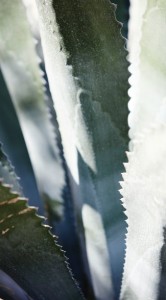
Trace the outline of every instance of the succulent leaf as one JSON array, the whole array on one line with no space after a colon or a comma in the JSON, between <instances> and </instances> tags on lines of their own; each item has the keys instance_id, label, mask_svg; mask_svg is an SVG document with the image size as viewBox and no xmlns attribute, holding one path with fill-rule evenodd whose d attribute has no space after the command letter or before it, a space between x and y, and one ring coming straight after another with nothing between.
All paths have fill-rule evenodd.
<instances>
[{"instance_id":1,"label":"succulent leaf","mask_svg":"<svg viewBox=\"0 0 166 300\"><path fill-rule=\"evenodd\" d=\"M39 67L39 64L35 49L35 43L30 31L25 8L21 0L17 0L13 2L4 0L0 4L0 65L10 94L18 116L30 157L40 193L44 200L48 201L57 216L61 216L63 209L62 191L65 183L64 173L60 156L56 141L55 132L51 123L47 103L48 99L45 93L43 74ZM47 161L47 173L45 164Z\"/></svg>"},{"instance_id":2,"label":"succulent leaf","mask_svg":"<svg viewBox=\"0 0 166 300\"><path fill-rule=\"evenodd\" d=\"M132 74L130 81L131 85L130 94L131 99L129 103L130 114L129 115L130 137L132 141L147 128L155 122L159 120L165 122L165 117L162 112L165 105L166 90L165 79L166 61L165 63L166 45L166 28L165 24L166 8L166 2L162 0L157 1L153 0L136 1L132 0L131 3L131 19L129 25L129 59L132 63L130 69ZM154 29L156 34L153 35Z\"/></svg>"},{"instance_id":3,"label":"succulent leaf","mask_svg":"<svg viewBox=\"0 0 166 300\"><path fill-rule=\"evenodd\" d=\"M76 208L81 209L86 204L91 206L97 212L101 213L102 221L106 236L109 247L109 256L114 252L112 246L117 248L122 254L124 245L119 243L124 225L122 221L115 225L109 225L117 213L119 220L123 219L121 208L118 202L117 183L120 179L123 168L122 163L125 159L124 150L127 150L128 136L127 116L128 112L127 105L128 74L126 70L128 65L126 61L126 52L124 48L125 42L120 33L120 25L115 18L115 6L106 0L102 1L95 0L91 1L65 1L51 0L41 1L36 0L39 14L41 37L47 73L51 91L54 101L63 142L65 156L71 176L71 182ZM114 260L113 281L118 285L123 263L115 260L112 255L111 262L106 265L108 269ZM108 295L101 295L96 291L96 299L106 299ZM113 246L113 231L119 234L118 238ZM110 277L110 298L112 294ZM117 150L113 145L114 140L116 142ZM88 224L83 224L86 231ZM104 192L111 190L111 194ZM103 281L97 280L102 285ZM118 289L116 285L116 293L118 293Z\"/></svg>"},{"instance_id":4,"label":"succulent leaf","mask_svg":"<svg viewBox=\"0 0 166 300\"><path fill-rule=\"evenodd\" d=\"M34 299L43 299L51 300L56 298L58 300L69 299L74 300L82 299L81 293L76 285L68 268L64 254L54 238L49 231L49 227L42 224L43 218L36 215L36 209L27 205L27 201L23 198L20 198L18 194L12 193L8 185L6 186L0 182L0 205L1 209L0 220L0 269L4 271L9 276L31 297Z\"/></svg>"},{"instance_id":5,"label":"succulent leaf","mask_svg":"<svg viewBox=\"0 0 166 300\"><path fill-rule=\"evenodd\" d=\"M166 194L165 190L166 180L166 167L163 163L166 152L166 143L164 142L166 138L166 127L163 125L156 125L156 127L151 129L134 145L134 149L131 153L127 167L125 179L121 193L123 197L123 201L126 211L128 227L126 245L126 255L121 293L121 299L125 300L136 299L140 300L145 299L149 299L156 300L158 296L162 261L160 260L162 247L164 244L164 229L166 225L165 202ZM164 255L163 262L166 260Z\"/></svg>"}]
</instances>

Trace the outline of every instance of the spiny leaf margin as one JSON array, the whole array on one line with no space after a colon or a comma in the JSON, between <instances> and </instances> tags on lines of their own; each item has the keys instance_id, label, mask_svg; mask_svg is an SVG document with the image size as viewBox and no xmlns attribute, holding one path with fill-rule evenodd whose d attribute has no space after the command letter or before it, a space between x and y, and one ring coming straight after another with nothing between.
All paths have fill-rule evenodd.
<instances>
[{"instance_id":1,"label":"spiny leaf margin","mask_svg":"<svg viewBox=\"0 0 166 300\"><path fill-rule=\"evenodd\" d=\"M73 300L82 299L81 294L72 276L71 271L69 271L68 264L64 255L64 253L58 245L56 239L51 235L49 226L43 225L43 218L36 215L36 209L27 205L27 200L18 196L20 195L11 192L10 186L0 182L0 254L0 268L13 279L33 298L38 300L45 299L50 300L55 298L61 300L69 299Z\"/></svg>"}]
</instances>

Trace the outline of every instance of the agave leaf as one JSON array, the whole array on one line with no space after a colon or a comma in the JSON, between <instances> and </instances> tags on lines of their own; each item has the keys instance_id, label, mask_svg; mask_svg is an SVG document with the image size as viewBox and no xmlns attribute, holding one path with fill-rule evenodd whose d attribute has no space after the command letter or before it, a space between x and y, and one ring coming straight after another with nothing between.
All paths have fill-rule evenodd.
<instances>
[{"instance_id":1,"label":"agave leaf","mask_svg":"<svg viewBox=\"0 0 166 300\"><path fill-rule=\"evenodd\" d=\"M41 196L46 200L50 202L55 212L59 217L62 213L62 191L65 182L63 169L55 138L55 134L51 125L50 118L46 103L47 100L44 91L43 80L41 72L38 65L38 59L35 52L35 46L29 27L26 15L26 12L21 0L16 0L12 4L10 0L5 0L0 2L0 63L4 77L19 119L30 157L34 171ZM46 170L46 163L47 165L47 173Z\"/></svg>"},{"instance_id":2,"label":"agave leaf","mask_svg":"<svg viewBox=\"0 0 166 300\"><path fill-rule=\"evenodd\" d=\"M108 0L100 1L95 0L87 1L65 1L51 0L41 1L36 1L38 7L42 41L47 73L59 123L67 164L72 177L71 182L78 212L86 204L91 206L95 211L102 214L102 222L105 229L101 231L107 236L107 244L109 244L109 256L114 253L110 236L113 240L111 225L113 230L119 226L115 220L118 214L120 226L123 218L121 209L118 202L117 183L123 170L122 162L125 158L124 151L127 147L128 140L127 111L127 100L128 78L126 56L124 48L124 41L120 34L120 25L115 19L115 8ZM114 283L118 285L122 267L122 262L115 262L113 274ZM95 290L96 299L108 299L108 294L102 294ZM122 254L123 246L117 238L114 245ZM107 275L110 263L104 264L105 258L103 255L103 264L106 268ZM103 291L102 280L95 279L102 286L98 290ZM110 298L112 297L111 280L111 275L109 279L110 287ZM112 148L115 140L117 149ZM84 223L86 232L88 225ZM111 223L114 218L115 224ZM106 240L103 236L102 241ZM98 251L96 244L96 252Z\"/></svg>"},{"instance_id":3,"label":"agave leaf","mask_svg":"<svg viewBox=\"0 0 166 300\"><path fill-rule=\"evenodd\" d=\"M95 0L83 2L79 0L73 1L62 0L64 1L53 0L53 6L56 13L56 17L63 40L64 46L68 54L68 64L71 64L73 68L73 74L79 81L78 86L87 92L93 101L99 101L103 110L109 113L112 121L119 130L122 136L128 141L128 128L126 120L126 116L128 112L127 105L127 99L126 94L128 87L127 81L128 79L128 74L126 71L128 65L126 61L126 52L124 49L125 42L120 33L121 26L115 19L115 6L107 0L101 1ZM115 43L111 43L113 39Z\"/></svg>"},{"instance_id":4,"label":"agave leaf","mask_svg":"<svg viewBox=\"0 0 166 300\"><path fill-rule=\"evenodd\" d=\"M48 226L42 225L42 218L36 215L36 211L33 207L28 207L26 200L11 192L9 187L0 183L0 204L1 208L0 221L0 268L8 275L15 280L18 285L27 292L28 295L34 299L43 299L51 300L55 298L61 300L69 299L73 300L82 299L80 292L75 283L69 271L64 254L60 248L55 242L55 238L50 234Z\"/></svg>"},{"instance_id":5,"label":"agave leaf","mask_svg":"<svg viewBox=\"0 0 166 300\"><path fill-rule=\"evenodd\" d=\"M1 106L0 113L0 140L2 143L5 154L10 160L15 169L16 173L20 179L20 183L26 196L26 197L30 199L30 204L39 207L40 214L44 215L44 204L39 195L34 175L28 153L20 126L18 120L16 113L14 108L9 94L1 72L0 70L0 108Z\"/></svg>"},{"instance_id":6,"label":"agave leaf","mask_svg":"<svg viewBox=\"0 0 166 300\"><path fill-rule=\"evenodd\" d=\"M162 0L157 1L153 0L146 0L144 1L131 1L131 20L129 28L129 41L130 59L132 63L131 68L132 75L130 80L131 84L131 88L130 93L131 99L129 104L130 112L129 118L130 134L131 139L135 139L141 132L151 124L152 124L159 119L165 121L165 115L163 119L162 111L165 104L166 90L165 79L166 61L165 63L166 47L166 28L165 24L166 10L166 2ZM138 18L135 17L137 11ZM135 21L135 27L132 26ZM134 38L134 33L137 36ZM153 34L154 30L156 34Z\"/></svg>"},{"instance_id":7,"label":"agave leaf","mask_svg":"<svg viewBox=\"0 0 166 300\"><path fill-rule=\"evenodd\" d=\"M136 299L140 300L145 299L149 299L156 300L158 295L160 278L161 266L160 259L162 247L164 243L164 228L166 225L166 202L165 204L166 194L165 188L166 182L166 167L163 163L166 153L166 127L163 125L156 125L156 127L151 129L139 140L134 145L134 151L128 154L129 162L126 166L126 174L121 193L123 197L122 201L126 210L128 227L126 245L126 255L121 293L121 299L125 300Z\"/></svg>"},{"instance_id":8,"label":"agave leaf","mask_svg":"<svg viewBox=\"0 0 166 300\"><path fill-rule=\"evenodd\" d=\"M113 292L113 287L110 286L111 282L110 281L110 270L107 266L109 260L109 256L108 254L106 237L104 231L101 216L99 212L94 209L90 205L84 204L83 206L82 213L83 223L85 227L85 235L87 254L89 260L89 264L95 293L97 295L103 295L101 297L97 296L97 299L114 299L113 293L110 298L110 288ZM102 280L102 285L100 281L100 280Z\"/></svg>"},{"instance_id":9,"label":"agave leaf","mask_svg":"<svg viewBox=\"0 0 166 300\"><path fill-rule=\"evenodd\" d=\"M89 176L85 175L82 170L82 165L79 170L80 186L83 197L83 201L91 206L101 213L103 223L107 240L107 246L109 250L110 261L110 265L112 272L113 282L115 286L115 294L118 294L119 284L120 284L123 261L123 248L124 220L121 208L118 202L119 197L118 195L119 183L118 183L121 178L119 172L123 170L122 165L122 159L124 159L125 147L125 141L120 136L118 129L114 127L107 113L103 113L100 104L97 102L92 102L86 99L85 99L77 106L76 123L77 128L76 133L80 139L77 141L83 144L81 153L83 157L90 157L91 159L93 169L88 168ZM88 129L89 137L89 143L91 143L92 149L96 149L94 157L89 150L86 139L81 131L81 122L83 119ZM100 235L98 234L97 225L94 228L94 235L97 235L99 240ZM88 231L87 226L84 221L86 230ZM101 244L103 243L104 237L103 240L101 238ZM88 258L93 261L93 258Z\"/></svg>"}]
</instances>

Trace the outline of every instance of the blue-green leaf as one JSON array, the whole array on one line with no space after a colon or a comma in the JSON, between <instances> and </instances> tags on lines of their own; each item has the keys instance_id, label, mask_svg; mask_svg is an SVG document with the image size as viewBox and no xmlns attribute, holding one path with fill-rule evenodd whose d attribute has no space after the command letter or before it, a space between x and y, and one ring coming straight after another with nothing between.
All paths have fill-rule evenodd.
<instances>
[{"instance_id":1,"label":"blue-green leaf","mask_svg":"<svg viewBox=\"0 0 166 300\"><path fill-rule=\"evenodd\" d=\"M104 227L101 231L105 236L100 241L106 241L105 247L106 251L103 257L103 264L107 275L112 269L113 281L117 296L120 283L123 262L115 258L123 256L124 245L121 241L123 234L124 226L122 210L120 206L117 183L120 179L123 168L122 163L125 159L124 151L127 147L128 141L128 132L127 117L128 113L127 104L128 77L126 55L124 47L125 42L120 33L120 25L115 18L115 6L106 0L98 0L84 1L76 0L72 1L66 0L42 1L36 0L39 13L41 36L47 73L51 91L54 101L63 142L65 156L70 174L70 179L77 213L81 219L81 211L86 204L90 206L89 212L94 211L100 215L102 221L98 223ZM96 282L98 282L98 290L94 287L96 299L108 299L108 291L101 294L104 284L99 274L94 272L91 268L92 277L96 276ZM105 283L110 286L109 295L112 296L111 274ZM84 217L85 237L88 232L87 224ZM110 257L110 263L104 264L106 257ZM95 245L95 236L98 232L94 229L93 236ZM96 254L100 250L96 243ZM92 267L91 257L87 256Z\"/></svg>"}]
</instances>

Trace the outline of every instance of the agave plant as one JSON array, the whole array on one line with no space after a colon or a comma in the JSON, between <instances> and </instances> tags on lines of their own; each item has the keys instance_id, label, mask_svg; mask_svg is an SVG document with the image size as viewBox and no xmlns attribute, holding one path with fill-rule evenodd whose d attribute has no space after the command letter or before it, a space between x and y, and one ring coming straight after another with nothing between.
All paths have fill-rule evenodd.
<instances>
[{"instance_id":1,"label":"agave plant","mask_svg":"<svg viewBox=\"0 0 166 300\"><path fill-rule=\"evenodd\" d=\"M165 102L165 27L166 5L164 0L154 1L150 0L142 1L130 0L128 41L122 35L127 36L127 22L128 16L127 1L116 1L117 6L108 0L32 0L0 0L0 84L1 90L0 139L3 144L0 149L0 295L2 299L48 299L67 300L81 299L114 300L148 300L165 299L165 227L166 223L165 204L165 187L166 183L164 157L166 153ZM40 207L38 213L34 206ZM38 215L45 215L48 220ZM125 24L123 28L119 20ZM30 198L28 203L26 197Z\"/></svg>"}]
</instances>

